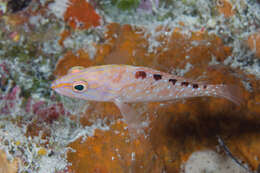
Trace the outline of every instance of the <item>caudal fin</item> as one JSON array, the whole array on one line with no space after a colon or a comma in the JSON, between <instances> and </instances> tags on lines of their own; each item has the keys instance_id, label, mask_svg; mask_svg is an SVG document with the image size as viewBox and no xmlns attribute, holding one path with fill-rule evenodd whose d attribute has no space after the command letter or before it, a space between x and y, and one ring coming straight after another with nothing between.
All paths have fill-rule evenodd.
<instances>
[{"instance_id":1,"label":"caudal fin","mask_svg":"<svg viewBox=\"0 0 260 173\"><path fill-rule=\"evenodd\" d=\"M238 86L234 85L216 85L216 95L214 96L226 98L227 99L238 105L239 105L243 104L243 100L242 93L241 89Z\"/></svg>"}]
</instances>

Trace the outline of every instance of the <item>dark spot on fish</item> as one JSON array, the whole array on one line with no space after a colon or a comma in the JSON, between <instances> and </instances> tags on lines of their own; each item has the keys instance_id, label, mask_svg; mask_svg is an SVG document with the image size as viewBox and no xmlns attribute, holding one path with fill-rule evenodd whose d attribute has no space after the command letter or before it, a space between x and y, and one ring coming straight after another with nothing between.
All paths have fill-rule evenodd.
<instances>
[{"instance_id":1,"label":"dark spot on fish","mask_svg":"<svg viewBox=\"0 0 260 173\"><path fill-rule=\"evenodd\" d=\"M198 84L194 84L192 85L194 89L198 88Z\"/></svg>"},{"instance_id":2,"label":"dark spot on fish","mask_svg":"<svg viewBox=\"0 0 260 173\"><path fill-rule=\"evenodd\" d=\"M189 84L189 82L183 82L182 81L181 86L186 86L186 88Z\"/></svg>"},{"instance_id":3,"label":"dark spot on fish","mask_svg":"<svg viewBox=\"0 0 260 173\"><path fill-rule=\"evenodd\" d=\"M206 89L207 87L207 85L204 85L203 88Z\"/></svg>"},{"instance_id":4,"label":"dark spot on fish","mask_svg":"<svg viewBox=\"0 0 260 173\"><path fill-rule=\"evenodd\" d=\"M156 81L162 79L162 75L158 74L154 74L153 77Z\"/></svg>"},{"instance_id":5,"label":"dark spot on fish","mask_svg":"<svg viewBox=\"0 0 260 173\"><path fill-rule=\"evenodd\" d=\"M170 81L174 86L177 81L176 79L169 79L169 83Z\"/></svg>"},{"instance_id":6,"label":"dark spot on fish","mask_svg":"<svg viewBox=\"0 0 260 173\"><path fill-rule=\"evenodd\" d=\"M142 78L142 79L146 78L146 73L143 71L137 71L135 74L135 76L138 80L138 78Z\"/></svg>"}]
</instances>

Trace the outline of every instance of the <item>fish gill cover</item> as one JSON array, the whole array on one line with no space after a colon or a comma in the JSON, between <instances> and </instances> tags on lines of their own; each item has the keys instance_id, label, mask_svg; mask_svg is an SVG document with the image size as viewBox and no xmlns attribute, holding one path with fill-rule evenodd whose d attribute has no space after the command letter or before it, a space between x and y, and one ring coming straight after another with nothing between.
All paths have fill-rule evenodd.
<instances>
[{"instance_id":1,"label":"fish gill cover","mask_svg":"<svg viewBox=\"0 0 260 173\"><path fill-rule=\"evenodd\" d=\"M2 0L0 4L0 136L1 158L5 164L0 164L0 168L6 172L75 172L194 172L201 170L217 171L222 170L229 172L236 170L243 172L259 169L260 145L260 91L259 87L260 67L260 5L258 0L181 0L177 1L141 0L51 0L29 1ZM216 84L221 83L233 84L240 87L245 104L239 107L223 99L209 98L197 98L171 103L140 103L132 105L142 117L144 123L149 125L137 139L131 139L118 109L112 103L98 103L75 100L57 95L51 90L50 85L55 78L65 75L72 66L89 66L102 64L125 64L145 66L189 78L201 80ZM234 157L246 164L248 171L233 161L221 164L220 160L225 160L228 156L221 156L224 152L217 140L217 134L222 137ZM194 168L194 163L201 163L201 167ZM210 166L207 161L213 162Z\"/></svg>"}]
</instances>

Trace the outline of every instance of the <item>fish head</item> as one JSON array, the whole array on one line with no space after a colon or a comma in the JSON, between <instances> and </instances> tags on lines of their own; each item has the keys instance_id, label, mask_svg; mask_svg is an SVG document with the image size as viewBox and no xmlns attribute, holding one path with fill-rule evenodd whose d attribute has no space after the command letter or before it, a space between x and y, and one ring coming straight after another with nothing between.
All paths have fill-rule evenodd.
<instances>
[{"instance_id":1,"label":"fish head","mask_svg":"<svg viewBox=\"0 0 260 173\"><path fill-rule=\"evenodd\" d=\"M51 84L51 88L58 93L69 97L82 99L85 100L101 101L105 101L110 100L108 99L112 97L112 92L111 94L106 86L106 82L101 80L103 75L102 70L96 70L92 68L77 68L73 67L73 68L69 70L68 74L57 79Z\"/></svg>"}]
</instances>

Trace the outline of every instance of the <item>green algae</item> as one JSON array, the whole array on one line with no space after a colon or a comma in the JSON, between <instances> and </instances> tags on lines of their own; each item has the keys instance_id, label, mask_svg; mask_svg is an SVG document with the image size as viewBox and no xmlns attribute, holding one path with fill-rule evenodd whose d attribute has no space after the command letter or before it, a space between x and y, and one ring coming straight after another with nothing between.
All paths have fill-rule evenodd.
<instances>
[{"instance_id":1,"label":"green algae","mask_svg":"<svg viewBox=\"0 0 260 173\"><path fill-rule=\"evenodd\" d=\"M112 5L114 5L118 8L122 10L130 10L135 9L139 6L140 2L140 0L112 0Z\"/></svg>"}]
</instances>

